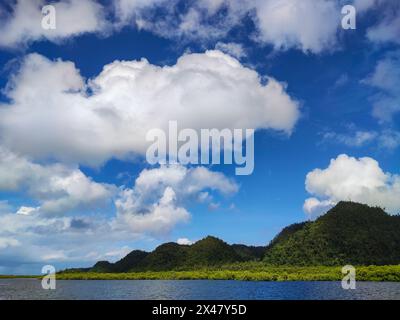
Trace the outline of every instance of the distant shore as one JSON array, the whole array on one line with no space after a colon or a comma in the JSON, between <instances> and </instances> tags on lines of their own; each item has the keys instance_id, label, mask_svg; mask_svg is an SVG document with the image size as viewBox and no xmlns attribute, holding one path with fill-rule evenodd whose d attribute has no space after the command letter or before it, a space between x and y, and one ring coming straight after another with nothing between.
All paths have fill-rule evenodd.
<instances>
[{"instance_id":1,"label":"distant shore","mask_svg":"<svg viewBox=\"0 0 400 320\"><path fill-rule=\"evenodd\" d=\"M57 280L229 280L252 281L341 281L344 277L339 266L309 266L305 267L287 266L263 266L259 264L242 265L238 264L219 269L182 270L178 271L148 271L121 273L70 272L63 272L57 273ZM400 282L400 265L392 265L388 266L360 266L356 267L356 281L387 281ZM0 276L0 278L40 278L40 276Z\"/></svg>"}]
</instances>

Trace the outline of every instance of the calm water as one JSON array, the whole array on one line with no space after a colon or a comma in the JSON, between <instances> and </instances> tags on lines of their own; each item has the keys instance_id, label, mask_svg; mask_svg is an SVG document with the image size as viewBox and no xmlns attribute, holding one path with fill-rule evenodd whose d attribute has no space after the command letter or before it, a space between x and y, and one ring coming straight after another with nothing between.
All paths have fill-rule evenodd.
<instances>
[{"instance_id":1,"label":"calm water","mask_svg":"<svg viewBox=\"0 0 400 320\"><path fill-rule=\"evenodd\" d=\"M196 280L192 281L178 281L138 280L132 281L126 280L116 281L118 280L67 281L57 280L57 289L52 291L41 289L41 281L33 279L1 279L0 284L0 299L135 299L139 300L146 299L209 299L213 300L224 299L329 299L400 299L400 283L383 282L357 282L357 290L342 290L340 282L259 282Z\"/></svg>"}]
</instances>

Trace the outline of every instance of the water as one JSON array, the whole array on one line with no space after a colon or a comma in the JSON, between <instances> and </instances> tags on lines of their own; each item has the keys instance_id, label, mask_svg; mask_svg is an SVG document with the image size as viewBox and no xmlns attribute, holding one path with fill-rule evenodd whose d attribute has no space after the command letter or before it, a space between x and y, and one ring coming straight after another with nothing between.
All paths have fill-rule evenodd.
<instances>
[{"instance_id":1,"label":"water","mask_svg":"<svg viewBox=\"0 0 400 320\"><path fill-rule=\"evenodd\" d=\"M198 280L114 280L58 280L56 290L42 290L41 281L34 279L0 279L0 299L126 299L142 300L147 299L174 299L181 300L190 299L209 300L259 299L266 300L273 299L306 300L361 299L400 299L400 283L388 282L357 282L357 290L343 290L340 282L261 282Z\"/></svg>"}]
</instances>

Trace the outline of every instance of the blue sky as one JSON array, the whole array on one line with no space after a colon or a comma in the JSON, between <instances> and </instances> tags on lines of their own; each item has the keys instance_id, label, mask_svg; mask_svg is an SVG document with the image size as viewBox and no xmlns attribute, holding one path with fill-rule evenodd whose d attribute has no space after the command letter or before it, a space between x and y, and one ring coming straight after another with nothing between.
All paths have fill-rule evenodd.
<instances>
[{"instance_id":1,"label":"blue sky","mask_svg":"<svg viewBox=\"0 0 400 320\"><path fill-rule=\"evenodd\" d=\"M114 261L133 249L151 250L165 241L195 241L213 234L230 243L265 245L286 225L317 217L340 200L352 200L384 207L392 214L400 211L399 147L400 75L400 6L396 0L364 1L315 0L295 5L292 0L245 1L241 3L234 1L150 1L145 4L119 0L96 2L88 1L54 2L60 22L56 30L43 30L40 26L42 1L32 1L32 6L20 1L0 5L0 66L0 184L0 273L39 273L42 265L53 264L57 267L88 266L100 258ZM196 166L163 167L147 165L141 140L131 136L142 132L141 123L150 129L174 119L174 97L169 91L181 96L182 107L192 111L183 121L204 128L209 122L201 122L201 101L182 97L204 97L204 102L215 106L215 113L205 104L210 124L224 127L229 119L239 125L244 113L255 130L255 170L250 176L235 176L234 165L209 166L202 171ZM357 30L341 29L341 7L349 2L357 8ZM219 88L204 91L195 74L201 74L205 83ZM238 100L234 107L225 101L233 94ZM152 118L140 118L146 108L151 110ZM165 66L171 66L179 78L174 78ZM258 106L246 105L255 95ZM112 74L102 71L104 67L112 65ZM257 96L261 90L266 90L262 100ZM147 64L132 63L147 58ZM168 89L157 91L158 84ZM267 87L275 81L278 87Z\"/></svg>"}]
</instances>

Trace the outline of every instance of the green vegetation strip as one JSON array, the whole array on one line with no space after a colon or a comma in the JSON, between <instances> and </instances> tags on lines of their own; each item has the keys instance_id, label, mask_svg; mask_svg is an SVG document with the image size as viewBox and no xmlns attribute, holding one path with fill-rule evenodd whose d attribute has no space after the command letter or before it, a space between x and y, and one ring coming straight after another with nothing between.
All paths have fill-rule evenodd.
<instances>
[{"instance_id":1,"label":"green vegetation strip","mask_svg":"<svg viewBox=\"0 0 400 320\"><path fill-rule=\"evenodd\" d=\"M70 280L195 280L200 279L223 280L262 281L340 281L343 277L341 271L341 267L327 267L323 266L315 267L275 266L267 266L257 263L234 264L220 269L207 269L183 271L159 271L155 272L151 271L141 272L113 273L95 273L91 272L61 273L57 274L57 279ZM364 266L356 267L356 277L357 281L400 281L400 264L393 266Z\"/></svg>"},{"instance_id":2,"label":"green vegetation strip","mask_svg":"<svg viewBox=\"0 0 400 320\"><path fill-rule=\"evenodd\" d=\"M0 279L18 279L29 278L27 279L33 278L31 279L37 278L41 278L41 276L27 275L0 275Z\"/></svg>"}]
</instances>

